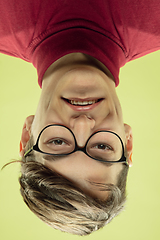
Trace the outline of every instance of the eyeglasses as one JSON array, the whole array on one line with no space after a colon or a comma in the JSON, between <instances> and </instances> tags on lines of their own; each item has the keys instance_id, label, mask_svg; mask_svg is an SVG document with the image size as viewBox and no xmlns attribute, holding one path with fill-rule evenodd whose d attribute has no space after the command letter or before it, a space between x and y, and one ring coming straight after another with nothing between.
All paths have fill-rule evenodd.
<instances>
[{"instance_id":1,"label":"eyeglasses","mask_svg":"<svg viewBox=\"0 0 160 240\"><path fill-rule=\"evenodd\" d=\"M119 162L123 162L127 164L127 160L124 154L124 146L122 141L120 137L115 133L111 131L107 131L101 130L94 133L89 137L84 147L78 147L76 139L74 134L68 127L61 125L57 124L53 124L45 127L40 133L34 146L26 152L24 156L28 156L31 151L36 151L44 154L56 156L66 156L71 154L77 151L81 151L91 158L98 161L103 162L115 163Z\"/></svg>"}]
</instances>

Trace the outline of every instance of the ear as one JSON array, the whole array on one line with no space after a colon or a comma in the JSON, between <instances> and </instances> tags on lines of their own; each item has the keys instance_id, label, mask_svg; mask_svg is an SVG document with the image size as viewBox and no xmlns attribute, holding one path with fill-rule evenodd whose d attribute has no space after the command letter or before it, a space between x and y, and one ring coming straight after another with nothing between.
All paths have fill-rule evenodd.
<instances>
[{"instance_id":1,"label":"ear","mask_svg":"<svg viewBox=\"0 0 160 240\"><path fill-rule=\"evenodd\" d=\"M132 129L129 125L125 124L124 124L126 139L127 156L129 166L131 167L132 166L132 162L133 146L133 138Z\"/></svg>"},{"instance_id":2,"label":"ear","mask_svg":"<svg viewBox=\"0 0 160 240\"><path fill-rule=\"evenodd\" d=\"M34 117L34 115L29 116L27 117L23 126L21 138L20 145L20 150L19 154L22 158L24 154L24 150L28 141L29 141L31 134L31 128Z\"/></svg>"}]
</instances>

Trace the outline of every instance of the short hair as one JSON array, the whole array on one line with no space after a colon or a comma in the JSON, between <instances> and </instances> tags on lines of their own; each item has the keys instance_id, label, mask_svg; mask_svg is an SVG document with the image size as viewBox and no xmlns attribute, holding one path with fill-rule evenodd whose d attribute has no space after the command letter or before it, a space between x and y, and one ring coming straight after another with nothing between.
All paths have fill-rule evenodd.
<instances>
[{"instance_id":1,"label":"short hair","mask_svg":"<svg viewBox=\"0 0 160 240\"><path fill-rule=\"evenodd\" d=\"M71 182L56 172L51 170L36 160L34 152L31 152L27 157L23 157L21 163L21 176L19 177L20 191L24 201L32 212L36 215L43 221L55 229L58 229L62 231L78 235L86 235L101 228L107 224L124 209L124 205L126 200L126 182L128 170L128 167L125 163L118 177L117 185L109 184L102 184L98 183L96 184L101 191L109 191L109 197L104 201L97 199L95 199L85 193ZM31 138L27 144L26 151L33 146L33 139Z\"/></svg>"}]
</instances>

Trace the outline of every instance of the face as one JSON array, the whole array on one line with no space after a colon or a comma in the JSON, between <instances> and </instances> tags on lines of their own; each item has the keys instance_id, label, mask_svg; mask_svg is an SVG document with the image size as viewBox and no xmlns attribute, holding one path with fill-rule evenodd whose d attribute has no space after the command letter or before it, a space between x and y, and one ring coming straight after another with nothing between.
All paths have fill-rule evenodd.
<instances>
[{"instance_id":1,"label":"face","mask_svg":"<svg viewBox=\"0 0 160 240\"><path fill-rule=\"evenodd\" d=\"M35 143L41 130L46 126L50 124L61 124L71 129L75 136L79 147L84 147L90 135L99 130L108 130L117 133L122 139L124 146L126 145L126 134L123 122L121 107L115 91L115 86L114 81L101 70L90 64L89 65L76 63L58 68L44 77L42 88L42 92L36 114L33 121L31 130ZM93 183L116 184L118 175L121 171L123 167L123 163L106 164L94 160L80 151L78 151L70 155L54 160L52 159L46 160L41 153L36 153L37 156L46 166L62 175L73 182L87 194L100 199L105 200L109 196L107 192L100 191Z\"/></svg>"}]
</instances>

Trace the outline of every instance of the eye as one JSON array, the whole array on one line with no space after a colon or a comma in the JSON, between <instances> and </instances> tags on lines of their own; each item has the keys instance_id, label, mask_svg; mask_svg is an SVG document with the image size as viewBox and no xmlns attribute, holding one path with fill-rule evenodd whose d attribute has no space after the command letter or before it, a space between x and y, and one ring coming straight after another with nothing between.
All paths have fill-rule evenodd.
<instances>
[{"instance_id":1,"label":"eye","mask_svg":"<svg viewBox=\"0 0 160 240\"><path fill-rule=\"evenodd\" d=\"M67 144L67 142L65 140L61 139L52 139L47 142L49 144L58 145L56 146L61 146Z\"/></svg>"},{"instance_id":2,"label":"eye","mask_svg":"<svg viewBox=\"0 0 160 240\"><path fill-rule=\"evenodd\" d=\"M40 149L44 152L52 154L67 154L73 151L74 149L74 143L73 143L67 139L68 140L58 137L54 138L52 138L47 141L40 146L41 147Z\"/></svg>"},{"instance_id":3,"label":"eye","mask_svg":"<svg viewBox=\"0 0 160 240\"><path fill-rule=\"evenodd\" d=\"M101 143L94 146L94 148L98 149L103 150L106 151L104 150L109 150L113 151L112 147L108 145Z\"/></svg>"}]
</instances>

